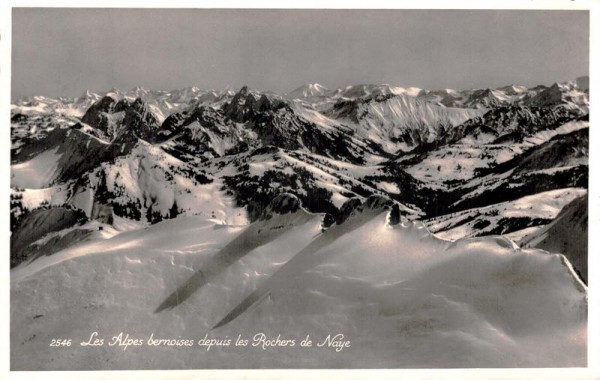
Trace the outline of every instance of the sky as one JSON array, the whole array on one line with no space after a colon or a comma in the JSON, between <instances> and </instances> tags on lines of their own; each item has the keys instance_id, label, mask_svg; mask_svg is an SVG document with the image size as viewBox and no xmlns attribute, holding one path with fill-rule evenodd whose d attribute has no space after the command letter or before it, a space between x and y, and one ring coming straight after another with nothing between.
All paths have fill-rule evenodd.
<instances>
[{"instance_id":1,"label":"sky","mask_svg":"<svg viewBox=\"0 0 600 380\"><path fill-rule=\"evenodd\" d=\"M329 88L368 83L435 89L451 88L460 89L492 87L514 84L530 86L570 80L589 73L589 15L587 11L491 10L294 10L190 9L74 9L14 8L12 18L12 99L32 95L76 97L88 89L99 92L115 88L125 90L138 86L150 89L169 90L190 86L211 89L238 88L245 85L257 90L286 93L306 83L319 83Z\"/></svg>"}]
</instances>

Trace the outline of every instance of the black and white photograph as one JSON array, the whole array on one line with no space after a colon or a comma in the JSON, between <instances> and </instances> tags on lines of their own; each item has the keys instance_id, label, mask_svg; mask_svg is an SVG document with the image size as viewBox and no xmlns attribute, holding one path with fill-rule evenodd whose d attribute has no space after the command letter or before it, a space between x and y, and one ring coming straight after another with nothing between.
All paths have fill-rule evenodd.
<instances>
[{"instance_id":1,"label":"black and white photograph","mask_svg":"<svg viewBox=\"0 0 600 380\"><path fill-rule=\"evenodd\" d=\"M590 9L252 9L242 8L10 8L10 251L7 257L10 371L91 371L120 370L588 368L588 357L588 221L590 129Z\"/></svg>"}]
</instances>

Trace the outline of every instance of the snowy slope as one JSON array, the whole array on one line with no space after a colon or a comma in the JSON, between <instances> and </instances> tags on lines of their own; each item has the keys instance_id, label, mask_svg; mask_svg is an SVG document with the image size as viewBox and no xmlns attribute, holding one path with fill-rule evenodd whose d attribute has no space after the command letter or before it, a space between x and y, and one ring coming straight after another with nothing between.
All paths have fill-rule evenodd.
<instances>
[{"instance_id":1,"label":"snowy slope","mask_svg":"<svg viewBox=\"0 0 600 380\"><path fill-rule=\"evenodd\" d=\"M140 141L128 155L120 157L113 162L105 163L87 175L87 185L78 188L78 194L90 189L95 193L93 198L105 200L114 207L118 216L131 216L130 212L139 215L136 219L155 221L185 213L207 215L218 220L235 224L246 224L245 211L235 208L233 200L221 190L222 184L217 180L207 177L205 173L166 153L158 147ZM116 209L120 207L124 209L121 213Z\"/></svg>"},{"instance_id":2,"label":"snowy slope","mask_svg":"<svg viewBox=\"0 0 600 380\"><path fill-rule=\"evenodd\" d=\"M327 116L352 126L356 133L365 139L369 139L382 146L386 152L408 151L424 143L431 142L441 137L446 130L462 123L471 118L481 115L482 111L471 109L454 109L437 106L408 96L393 95L379 95L357 100L337 102L331 109L325 112Z\"/></svg>"},{"instance_id":3,"label":"snowy slope","mask_svg":"<svg viewBox=\"0 0 600 380\"><path fill-rule=\"evenodd\" d=\"M428 220L425 223L429 229L441 238L455 240L461 238L488 235L504 235L530 227L544 225L553 220L566 205L575 199L587 193L587 189L579 188L570 188L543 192L533 195L525 196L514 201L498 203L490 206L482 207L445 215Z\"/></svg>"},{"instance_id":4,"label":"snowy slope","mask_svg":"<svg viewBox=\"0 0 600 380\"><path fill-rule=\"evenodd\" d=\"M343 233L344 224L320 235L320 218L310 220L254 249L222 271L178 307L153 313L163 299L245 229L218 225L195 216L161 222L147 229L124 232L108 239L93 240L14 270L11 276L11 336L13 369L251 368L472 367L557 366L584 366L586 359L586 288L576 281L564 257L535 250L519 250L502 240L462 240L452 243L432 237L420 223L409 223L393 228L385 223L386 214L356 214L353 233ZM105 340L124 331L134 338L180 337L197 340L204 337L237 337L239 333L250 339L258 332L271 338L296 339L296 346L288 349L251 349L190 347L101 347L73 350L48 348L50 337L72 338L77 345L95 331ZM209 328L258 286L267 286L271 296L227 325L211 332ZM329 334L343 333L352 345L338 353L332 348L309 349L296 347L307 334L321 342ZM291 257L318 240L327 240L302 261ZM276 272L289 264L285 282ZM287 223L290 213L270 222Z\"/></svg>"},{"instance_id":5,"label":"snowy slope","mask_svg":"<svg viewBox=\"0 0 600 380\"><path fill-rule=\"evenodd\" d=\"M58 161L60 156L57 152L57 148L43 152L32 159L23 163L12 165L11 170L11 186L16 187L36 189L40 189L48 186L56 177L58 166Z\"/></svg>"},{"instance_id":6,"label":"snowy slope","mask_svg":"<svg viewBox=\"0 0 600 380\"><path fill-rule=\"evenodd\" d=\"M461 139L458 143L445 145L426 153L424 157L418 161L409 165L406 170L409 174L422 181L432 183L440 183L452 181L468 180L476 176L478 170L494 167L510 160L537 146L546 143L556 136L567 135L576 131L589 128L589 121L570 121L555 128L545 129L524 138L522 142L501 144L466 138Z\"/></svg>"},{"instance_id":7,"label":"snowy slope","mask_svg":"<svg viewBox=\"0 0 600 380\"><path fill-rule=\"evenodd\" d=\"M520 239L518 242L522 247L533 247L543 249L551 252L562 253L567 257L577 271L582 280L587 283L588 279L588 208L587 193L573 200L565 206L553 221L549 224L535 231L531 231Z\"/></svg>"}]
</instances>

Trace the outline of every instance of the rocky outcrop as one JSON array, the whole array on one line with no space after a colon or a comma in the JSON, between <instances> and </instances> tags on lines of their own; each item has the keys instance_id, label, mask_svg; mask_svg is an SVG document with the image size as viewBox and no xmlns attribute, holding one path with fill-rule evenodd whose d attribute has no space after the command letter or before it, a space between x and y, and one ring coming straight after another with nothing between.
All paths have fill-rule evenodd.
<instances>
[{"instance_id":1,"label":"rocky outcrop","mask_svg":"<svg viewBox=\"0 0 600 380\"><path fill-rule=\"evenodd\" d=\"M115 112L124 112L124 116L122 120L123 129L130 131L137 137L150 142L154 141L160 126L155 116L149 111L148 107L140 98L136 98L132 103L124 99L118 102L115 106Z\"/></svg>"},{"instance_id":2,"label":"rocky outcrop","mask_svg":"<svg viewBox=\"0 0 600 380\"><path fill-rule=\"evenodd\" d=\"M271 202L262 212L258 220L269 220L276 214L280 215L297 212L301 208L301 204L299 199L295 195L287 193L283 193L276 196Z\"/></svg>"},{"instance_id":3,"label":"rocky outcrop","mask_svg":"<svg viewBox=\"0 0 600 380\"><path fill-rule=\"evenodd\" d=\"M106 137L111 140L115 139L124 134L132 134L139 138L153 142L160 126L157 119L149 110L147 105L139 97L132 102L125 99L118 101L109 96L106 96L91 106L82 118L82 122L104 133Z\"/></svg>"},{"instance_id":4,"label":"rocky outcrop","mask_svg":"<svg viewBox=\"0 0 600 380\"><path fill-rule=\"evenodd\" d=\"M116 103L115 99L109 96L105 96L97 102L92 105L86 112L82 118L81 121L86 124L90 125L92 127L105 132L109 129L109 115L114 112L114 107Z\"/></svg>"},{"instance_id":5,"label":"rocky outcrop","mask_svg":"<svg viewBox=\"0 0 600 380\"><path fill-rule=\"evenodd\" d=\"M397 203L394 203L390 212L389 216L388 223L393 226L399 224L401 221L401 214L399 206Z\"/></svg>"},{"instance_id":6,"label":"rocky outcrop","mask_svg":"<svg viewBox=\"0 0 600 380\"><path fill-rule=\"evenodd\" d=\"M336 222L338 225L344 223L348 219L353 216L368 209L375 210L384 210L393 206L393 201L387 197L379 195L370 195L364 202L357 198L352 198L348 200L342 205L336 218Z\"/></svg>"},{"instance_id":7,"label":"rocky outcrop","mask_svg":"<svg viewBox=\"0 0 600 380\"><path fill-rule=\"evenodd\" d=\"M326 213L324 216L322 224L322 231L324 231L326 230L334 224L336 223L335 219L330 213Z\"/></svg>"}]
</instances>

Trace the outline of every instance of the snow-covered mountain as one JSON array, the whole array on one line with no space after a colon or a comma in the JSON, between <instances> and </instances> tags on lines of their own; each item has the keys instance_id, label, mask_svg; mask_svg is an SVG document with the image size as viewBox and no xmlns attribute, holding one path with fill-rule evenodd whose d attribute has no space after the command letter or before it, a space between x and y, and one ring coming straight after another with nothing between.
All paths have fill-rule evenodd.
<instances>
[{"instance_id":1,"label":"snow-covered mountain","mask_svg":"<svg viewBox=\"0 0 600 380\"><path fill-rule=\"evenodd\" d=\"M530 88L513 84L493 89L493 88L462 90L447 89L443 90L423 90L416 96L430 102L449 107L482 108L486 109L519 105L533 107L565 108L575 110L583 114L587 113L589 108L589 77L585 76L572 81L555 83L549 87L541 85Z\"/></svg>"},{"instance_id":2,"label":"snow-covered mountain","mask_svg":"<svg viewBox=\"0 0 600 380\"><path fill-rule=\"evenodd\" d=\"M318 83L314 83L312 84L307 84L299 87L287 94L286 93L286 97L293 99L307 99L326 96L330 93L330 90L323 86Z\"/></svg>"},{"instance_id":3,"label":"snow-covered mountain","mask_svg":"<svg viewBox=\"0 0 600 380\"><path fill-rule=\"evenodd\" d=\"M138 335L153 331L175 336L222 333L231 337L242 331L263 331L276 336L286 324L315 335L335 330L352 337L352 349L343 354L315 351L299 356L296 351L273 351L267 360L257 351L233 362L224 348L215 348L215 357L177 350L176 368L251 367L261 362L264 367L428 367L585 365L587 249L575 240L587 234L587 215L582 211L588 185L589 90L586 79L532 88L514 85L491 89L434 91L385 85L357 85L331 90L313 83L283 95L249 89L208 91L195 87L163 92L138 88L97 93L86 91L76 99L33 97L17 101L11 108L11 317L12 366L21 369L91 369L124 368L131 362L138 368L158 368L176 356L172 348L134 351L122 356L108 349L85 355L79 361L47 348L46 336L62 334L61 320L78 318L70 334L77 339L92 327L107 332L127 328ZM38 355L40 360L22 360L25 351ZM116 327L125 315L135 324ZM551 354L560 346L562 356ZM68 272L68 282L58 280Z\"/></svg>"},{"instance_id":4,"label":"snow-covered mountain","mask_svg":"<svg viewBox=\"0 0 600 380\"><path fill-rule=\"evenodd\" d=\"M355 133L365 140L370 140L378 144L388 153L402 152L410 151L419 146L441 139L448 131L474 117L483 114L482 111L471 109L457 109L438 106L408 96L391 94L363 97L353 100L336 102L331 109L323 113L328 116L345 124L352 125Z\"/></svg>"},{"instance_id":5,"label":"snow-covered mountain","mask_svg":"<svg viewBox=\"0 0 600 380\"><path fill-rule=\"evenodd\" d=\"M18 99L11 107L12 114L38 115L42 114L61 115L75 117L82 117L87 110L95 103L105 97L109 97L117 101L124 100L132 102L139 98L151 109L155 117L162 123L167 116L174 112L187 108L191 104L197 104L211 103L233 95L230 90L217 91L213 90L202 90L197 87L188 87L170 91L150 90L139 87L135 87L125 92L115 88L102 92L93 92L86 89L79 97L71 98L64 97L52 98L41 96L35 96Z\"/></svg>"}]
</instances>

